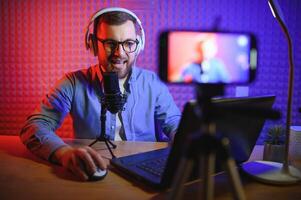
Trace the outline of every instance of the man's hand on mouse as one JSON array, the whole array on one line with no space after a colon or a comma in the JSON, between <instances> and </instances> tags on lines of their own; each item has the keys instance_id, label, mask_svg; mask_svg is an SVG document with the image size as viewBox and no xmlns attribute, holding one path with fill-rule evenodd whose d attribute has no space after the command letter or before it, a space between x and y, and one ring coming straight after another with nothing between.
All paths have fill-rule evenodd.
<instances>
[{"instance_id":1,"label":"man's hand on mouse","mask_svg":"<svg viewBox=\"0 0 301 200\"><path fill-rule=\"evenodd\" d=\"M106 170L107 166L107 164L104 160L95 150L88 146L82 147L77 147L79 148L69 146L65 146L60 148L54 153L53 160L57 162L63 166L65 168L69 170L82 181L86 181L89 180L89 176L93 175L98 167L102 170Z\"/></svg>"}]
</instances>

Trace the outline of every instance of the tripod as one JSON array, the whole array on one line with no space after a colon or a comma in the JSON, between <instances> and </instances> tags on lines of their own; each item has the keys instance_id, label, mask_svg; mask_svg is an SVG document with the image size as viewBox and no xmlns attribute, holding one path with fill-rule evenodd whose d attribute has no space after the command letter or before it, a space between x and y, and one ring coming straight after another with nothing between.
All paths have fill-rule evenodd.
<instances>
[{"instance_id":1,"label":"tripod","mask_svg":"<svg viewBox=\"0 0 301 200\"><path fill-rule=\"evenodd\" d=\"M245 196L243 190L235 164L235 162L229 153L228 146L229 141L225 138L219 140L215 135L216 130L212 114L210 111L213 106L211 102L211 98L218 95L222 95L224 90L223 85L212 85L198 85L198 105L195 106L196 113L200 113L198 121L202 123L200 130L190 134L187 143L186 150L180 162L171 190L169 198L170 200L179 199L182 197L183 188L185 183L192 171L193 166L196 162L200 162L200 166L204 166L203 172L200 168L200 174L202 174L204 182L203 187L203 198L209 200L213 199L214 191L214 179L213 175L215 170L215 161L216 155L220 155L222 161L226 169L233 191L233 195L235 199L244 200ZM200 193L198 198L201 198Z\"/></svg>"},{"instance_id":2,"label":"tripod","mask_svg":"<svg viewBox=\"0 0 301 200\"><path fill-rule=\"evenodd\" d=\"M116 158L116 157L112 151L112 147L114 150L117 146L109 140L109 139L105 132L106 132L106 115L107 109L105 104L103 102L101 105L101 113L100 117L101 127L101 132L99 137L94 141L90 144L89 145L90 147L96 143L96 142L100 141L104 141L112 157L112 158ZM111 144L111 148L110 146Z\"/></svg>"},{"instance_id":3,"label":"tripod","mask_svg":"<svg viewBox=\"0 0 301 200\"><path fill-rule=\"evenodd\" d=\"M203 187L203 198L208 200L213 199L214 191L214 183L213 176L215 168L215 158L216 154L220 155L223 163L229 176L229 180L232 186L233 191L234 199L239 199L243 200L245 197L238 173L235 167L235 162L232 158L229 152L228 147L229 142L227 138L219 139L212 135L206 134L199 136L199 132L194 135L198 135L198 138L192 136L189 147L187 149L186 153L181 160L174 182L172 186L170 198L168 198L172 200L177 199L181 199L184 184L189 177L192 171L194 162L200 162L200 167L204 162L204 169L199 173L203 175L204 184ZM209 125L214 129L214 124Z\"/></svg>"}]
</instances>

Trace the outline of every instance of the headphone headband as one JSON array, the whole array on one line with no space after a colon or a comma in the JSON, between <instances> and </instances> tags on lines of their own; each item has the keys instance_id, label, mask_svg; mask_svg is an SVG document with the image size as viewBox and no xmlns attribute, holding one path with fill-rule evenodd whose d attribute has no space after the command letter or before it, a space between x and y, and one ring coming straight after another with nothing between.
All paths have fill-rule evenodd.
<instances>
[{"instance_id":1,"label":"headphone headband","mask_svg":"<svg viewBox=\"0 0 301 200\"><path fill-rule=\"evenodd\" d=\"M124 8L116 7L108 7L110 8L105 8L98 11L94 14L92 16L90 20L90 23L93 23L96 18L103 14L111 12L123 12L128 14L134 17L137 21L139 25L141 25L141 21L140 20L137 16L136 14L129 10Z\"/></svg>"},{"instance_id":2,"label":"headphone headband","mask_svg":"<svg viewBox=\"0 0 301 200\"><path fill-rule=\"evenodd\" d=\"M91 49L94 53L95 56L95 47L92 47L90 43L91 38L92 39L89 33L91 24L93 24L96 18L106 13L113 12L121 12L126 13L132 16L137 22L139 26L141 35L141 39L139 41L139 47L138 52L144 49L145 43L145 35L144 30L142 26L142 24L140 20L136 15L136 14L129 10L124 8L118 7L112 7L108 8L105 8L98 11L91 16L90 20L86 29L85 40L85 45L87 50Z\"/></svg>"}]
</instances>

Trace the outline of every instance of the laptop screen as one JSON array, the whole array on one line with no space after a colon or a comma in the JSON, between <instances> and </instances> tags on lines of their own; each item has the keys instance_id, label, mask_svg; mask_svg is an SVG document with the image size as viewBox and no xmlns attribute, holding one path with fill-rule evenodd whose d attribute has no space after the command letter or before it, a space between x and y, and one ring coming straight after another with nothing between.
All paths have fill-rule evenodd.
<instances>
[{"instance_id":1,"label":"laptop screen","mask_svg":"<svg viewBox=\"0 0 301 200\"><path fill-rule=\"evenodd\" d=\"M270 110L272 107L276 96L263 96L259 97L253 97L231 98L226 98L216 99L212 101L216 104L218 110L220 107L221 113L222 111L221 117L216 118L217 136L220 137L227 137L230 142L230 150L231 154L237 163L241 163L247 161L254 147L262 129L265 121L268 115L273 114Z\"/></svg>"}]
</instances>

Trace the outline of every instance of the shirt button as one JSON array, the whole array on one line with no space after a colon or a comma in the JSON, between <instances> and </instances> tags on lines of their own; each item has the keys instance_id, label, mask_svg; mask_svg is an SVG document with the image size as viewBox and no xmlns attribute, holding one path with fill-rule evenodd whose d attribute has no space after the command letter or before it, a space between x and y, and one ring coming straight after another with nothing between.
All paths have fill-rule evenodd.
<instances>
[{"instance_id":1,"label":"shirt button","mask_svg":"<svg viewBox=\"0 0 301 200\"><path fill-rule=\"evenodd\" d=\"M114 126L112 124L111 129L114 129Z\"/></svg>"}]
</instances>

